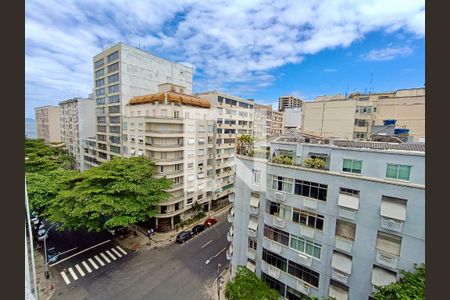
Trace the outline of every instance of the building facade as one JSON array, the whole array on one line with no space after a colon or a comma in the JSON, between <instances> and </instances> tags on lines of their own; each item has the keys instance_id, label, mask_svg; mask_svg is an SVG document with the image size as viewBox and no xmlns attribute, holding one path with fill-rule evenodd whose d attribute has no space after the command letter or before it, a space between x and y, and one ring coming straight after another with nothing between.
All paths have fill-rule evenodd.
<instances>
[{"instance_id":1,"label":"building facade","mask_svg":"<svg viewBox=\"0 0 450 300\"><path fill-rule=\"evenodd\" d=\"M75 159L77 168L83 170L85 169L84 156L82 153L83 146L81 142L89 137L95 136L95 100L92 98L75 98L66 100L59 103L60 111L60 118L61 138L64 143L67 150Z\"/></svg>"},{"instance_id":2,"label":"building facade","mask_svg":"<svg viewBox=\"0 0 450 300\"><path fill-rule=\"evenodd\" d=\"M297 108L288 108L284 110L284 120L283 133L293 130L294 131L301 131L303 127L303 120L304 106Z\"/></svg>"},{"instance_id":3,"label":"building facade","mask_svg":"<svg viewBox=\"0 0 450 300\"><path fill-rule=\"evenodd\" d=\"M159 84L169 83L183 87L183 93L192 94L192 84L193 68L160 58L140 49L129 46L122 43L118 43L93 57L93 77L96 102L96 128L97 160L101 162L110 159L111 157L123 155L122 125L125 106L132 97L159 92Z\"/></svg>"},{"instance_id":4,"label":"building facade","mask_svg":"<svg viewBox=\"0 0 450 300\"><path fill-rule=\"evenodd\" d=\"M294 161L293 165L276 164L266 160L244 157L238 157L236 164L235 198L231 198L233 209L228 217L233 226L227 236L232 243L227 252L234 272L238 265L246 266L279 292L281 296L290 299L303 299L310 294L319 297L332 296L339 300L346 299L367 299L373 291L375 285L386 285L399 279L399 269L412 270L414 263L425 263L425 185L424 162L425 146L416 144L400 144L338 140L315 140L311 143L284 142L271 142L271 153L291 152ZM326 163L322 169L309 168L308 158L320 158Z\"/></svg>"},{"instance_id":5,"label":"building facade","mask_svg":"<svg viewBox=\"0 0 450 300\"><path fill-rule=\"evenodd\" d=\"M305 102L304 107L304 125L303 132L323 136L350 139L358 139L365 140L370 138L371 126L376 125L382 125L384 120L389 119L395 119L399 127L410 129L410 135L413 136L415 141L421 141L425 139L425 88L413 89L398 90L394 92L363 94L352 94L347 97L341 95L317 97L314 101Z\"/></svg>"},{"instance_id":6,"label":"building facade","mask_svg":"<svg viewBox=\"0 0 450 300\"><path fill-rule=\"evenodd\" d=\"M277 111L273 110L271 105L265 105L255 104L254 109L254 135L260 137L266 137L274 135L280 135L283 133L284 123L284 112Z\"/></svg>"},{"instance_id":7,"label":"building facade","mask_svg":"<svg viewBox=\"0 0 450 300\"><path fill-rule=\"evenodd\" d=\"M35 108L35 117L37 134L37 138L42 139L47 143L57 143L61 142L60 118L59 117L59 106L54 106L48 105L44 106Z\"/></svg>"},{"instance_id":8,"label":"building facade","mask_svg":"<svg viewBox=\"0 0 450 300\"><path fill-rule=\"evenodd\" d=\"M283 111L287 108L298 108L303 106L303 101L297 97L293 96L280 96L278 102L278 111Z\"/></svg>"}]
</instances>

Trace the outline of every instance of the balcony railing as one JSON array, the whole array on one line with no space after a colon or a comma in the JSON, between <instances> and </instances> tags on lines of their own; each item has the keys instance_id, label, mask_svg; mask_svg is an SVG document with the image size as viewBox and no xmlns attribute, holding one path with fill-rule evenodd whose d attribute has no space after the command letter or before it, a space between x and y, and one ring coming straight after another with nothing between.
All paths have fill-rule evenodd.
<instances>
[{"instance_id":1,"label":"balcony railing","mask_svg":"<svg viewBox=\"0 0 450 300\"><path fill-rule=\"evenodd\" d=\"M339 216L343 218L345 218L351 220L355 220L356 211L351 209L347 209L345 208L339 207Z\"/></svg>"},{"instance_id":2,"label":"balcony railing","mask_svg":"<svg viewBox=\"0 0 450 300\"><path fill-rule=\"evenodd\" d=\"M280 254L282 250L282 246L279 244L272 241L270 241L269 244L269 250L277 254Z\"/></svg>"},{"instance_id":3,"label":"balcony railing","mask_svg":"<svg viewBox=\"0 0 450 300\"><path fill-rule=\"evenodd\" d=\"M227 233L227 240L228 242L232 242L233 238L233 233L229 231Z\"/></svg>"},{"instance_id":4,"label":"balcony railing","mask_svg":"<svg viewBox=\"0 0 450 300\"><path fill-rule=\"evenodd\" d=\"M257 236L257 232L256 230L248 229L248 233L247 231L249 237L255 237Z\"/></svg>"},{"instance_id":5,"label":"balcony railing","mask_svg":"<svg viewBox=\"0 0 450 300\"><path fill-rule=\"evenodd\" d=\"M345 251L350 253L352 249L353 241L350 240L339 236L336 236L335 245L337 249Z\"/></svg>"},{"instance_id":6,"label":"balcony railing","mask_svg":"<svg viewBox=\"0 0 450 300\"><path fill-rule=\"evenodd\" d=\"M165 133L170 134L174 134L174 133L176 134L181 133L182 135L183 131L184 130L162 130L152 129L148 129L150 130L145 130L146 133L159 133L163 134Z\"/></svg>"},{"instance_id":7,"label":"balcony railing","mask_svg":"<svg viewBox=\"0 0 450 300\"><path fill-rule=\"evenodd\" d=\"M310 293L310 286L306 283L302 281L298 280L297 283L297 290L306 295L309 295Z\"/></svg>"},{"instance_id":8,"label":"balcony railing","mask_svg":"<svg viewBox=\"0 0 450 300\"><path fill-rule=\"evenodd\" d=\"M279 279L281 271L281 270L273 266L269 265L268 268L268 275L276 279Z\"/></svg>"},{"instance_id":9,"label":"balcony railing","mask_svg":"<svg viewBox=\"0 0 450 300\"><path fill-rule=\"evenodd\" d=\"M332 278L345 284L348 284L348 280L349 274L344 273L339 271L335 269L332 269Z\"/></svg>"},{"instance_id":10,"label":"balcony railing","mask_svg":"<svg viewBox=\"0 0 450 300\"><path fill-rule=\"evenodd\" d=\"M302 225L301 224L300 233L301 235L309 238L314 238L314 232L315 230L313 228Z\"/></svg>"},{"instance_id":11,"label":"balcony railing","mask_svg":"<svg viewBox=\"0 0 450 300\"><path fill-rule=\"evenodd\" d=\"M146 142L145 145L150 146L156 148L172 148L183 147L183 144L160 144L150 143Z\"/></svg>"},{"instance_id":12,"label":"balcony railing","mask_svg":"<svg viewBox=\"0 0 450 300\"><path fill-rule=\"evenodd\" d=\"M227 217L229 223L233 223L234 218L234 214L230 213L229 213Z\"/></svg>"},{"instance_id":13,"label":"balcony railing","mask_svg":"<svg viewBox=\"0 0 450 300\"><path fill-rule=\"evenodd\" d=\"M285 220L282 218L275 216L273 216L272 222L274 226L281 228L284 228L285 224Z\"/></svg>"},{"instance_id":14,"label":"balcony railing","mask_svg":"<svg viewBox=\"0 0 450 300\"><path fill-rule=\"evenodd\" d=\"M298 262L302 264L307 266L311 266L312 264L312 258L309 256L299 253L298 258Z\"/></svg>"},{"instance_id":15,"label":"balcony railing","mask_svg":"<svg viewBox=\"0 0 450 300\"><path fill-rule=\"evenodd\" d=\"M226 256L227 260L231 260L232 256L232 251L229 250L231 249L227 249L226 252Z\"/></svg>"},{"instance_id":16,"label":"balcony railing","mask_svg":"<svg viewBox=\"0 0 450 300\"><path fill-rule=\"evenodd\" d=\"M309 197L303 197L303 204L305 207L313 209L317 209L317 199L307 198Z\"/></svg>"},{"instance_id":17,"label":"balcony railing","mask_svg":"<svg viewBox=\"0 0 450 300\"><path fill-rule=\"evenodd\" d=\"M380 264L388 267L393 269L397 268L398 256L379 250L377 250L376 261Z\"/></svg>"},{"instance_id":18,"label":"balcony railing","mask_svg":"<svg viewBox=\"0 0 450 300\"><path fill-rule=\"evenodd\" d=\"M381 227L394 231L398 232L402 232L402 230L403 222L401 221L396 220L382 217L381 220Z\"/></svg>"},{"instance_id":19,"label":"balcony railing","mask_svg":"<svg viewBox=\"0 0 450 300\"><path fill-rule=\"evenodd\" d=\"M259 208L251 206L250 206L249 210L250 214L254 215L258 215L259 213Z\"/></svg>"},{"instance_id":20,"label":"balcony railing","mask_svg":"<svg viewBox=\"0 0 450 300\"><path fill-rule=\"evenodd\" d=\"M251 248L248 248L247 251L247 257L252 260L255 260L256 258L256 250Z\"/></svg>"}]
</instances>

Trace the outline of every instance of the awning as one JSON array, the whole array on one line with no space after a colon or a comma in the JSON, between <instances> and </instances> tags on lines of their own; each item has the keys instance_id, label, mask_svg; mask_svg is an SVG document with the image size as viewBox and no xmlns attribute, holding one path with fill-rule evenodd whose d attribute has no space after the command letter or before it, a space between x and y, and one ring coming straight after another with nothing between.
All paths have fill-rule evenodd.
<instances>
[{"instance_id":1,"label":"awning","mask_svg":"<svg viewBox=\"0 0 450 300\"><path fill-rule=\"evenodd\" d=\"M378 286L384 286L396 281L396 276L394 273L379 267L374 266L372 274L372 284Z\"/></svg>"},{"instance_id":2,"label":"awning","mask_svg":"<svg viewBox=\"0 0 450 300\"><path fill-rule=\"evenodd\" d=\"M333 268L346 274L351 274L352 264L352 260L349 256L342 254L338 252L334 252L332 259L332 266Z\"/></svg>"},{"instance_id":3,"label":"awning","mask_svg":"<svg viewBox=\"0 0 450 300\"><path fill-rule=\"evenodd\" d=\"M389 253L396 256L400 256L401 242L401 237L390 235L380 232L379 232L377 237L376 244L376 249Z\"/></svg>"},{"instance_id":4,"label":"awning","mask_svg":"<svg viewBox=\"0 0 450 300\"><path fill-rule=\"evenodd\" d=\"M256 268L256 265L248 261L246 266L250 271L255 272Z\"/></svg>"},{"instance_id":5,"label":"awning","mask_svg":"<svg viewBox=\"0 0 450 300\"><path fill-rule=\"evenodd\" d=\"M257 208L259 207L259 205L260 199L255 197L251 197L250 200L250 206Z\"/></svg>"},{"instance_id":6,"label":"awning","mask_svg":"<svg viewBox=\"0 0 450 300\"><path fill-rule=\"evenodd\" d=\"M397 201L393 199L385 198L382 199L380 215L381 214L382 216L398 220L405 221L406 219L406 201Z\"/></svg>"},{"instance_id":7,"label":"awning","mask_svg":"<svg viewBox=\"0 0 450 300\"><path fill-rule=\"evenodd\" d=\"M316 157L320 157L327 158L328 156L328 154L324 153L318 153L310 152L309 151L308 156L312 157L312 156Z\"/></svg>"},{"instance_id":8,"label":"awning","mask_svg":"<svg viewBox=\"0 0 450 300\"><path fill-rule=\"evenodd\" d=\"M249 221L249 223L248 228L252 230L256 231L258 226L258 219L254 217L251 217Z\"/></svg>"},{"instance_id":9,"label":"awning","mask_svg":"<svg viewBox=\"0 0 450 300\"><path fill-rule=\"evenodd\" d=\"M333 284L330 284L329 292L329 296L332 297L336 298L338 300L348 300L348 291Z\"/></svg>"},{"instance_id":10,"label":"awning","mask_svg":"<svg viewBox=\"0 0 450 300\"><path fill-rule=\"evenodd\" d=\"M358 209L359 201L358 197L352 196L348 194L340 193L339 194L338 201L338 205L344 207L356 210Z\"/></svg>"}]
</instances>

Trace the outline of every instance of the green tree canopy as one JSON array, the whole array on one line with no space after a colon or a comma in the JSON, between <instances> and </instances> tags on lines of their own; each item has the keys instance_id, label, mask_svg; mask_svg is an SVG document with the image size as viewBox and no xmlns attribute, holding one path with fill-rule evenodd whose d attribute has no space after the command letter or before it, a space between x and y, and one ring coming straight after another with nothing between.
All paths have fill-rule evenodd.
<instances>
[{"instance_id":1,"label":"green tree canopy","mask_svg":"<svg viewBox=\"0 0 450 300\"><path fill-rule=\"evenodd\" d=\"M45 214L51 222L60 223L62 229L75 230L79 229L96 230L108 229L120 226L127 226L141 221L145 221L156 215L156 204L171 197L165 190L171 187L173 181L163 178L153 178L156 172L153 162L140 156L129 158L116 158L79 174L79 178L61 182L65 184L73 183L69 189L60 187L58 194L51 200Z\"/></svg>"},{"instance_id":2,"label":"green tree canopy","mask_svg":"<svg viewBox=\"0 0 450 300\"><path fill-rule=\"evenodd\" d=\"M414 272L410 272L402 270L399 271L402 275L399 281L390 284L385 286L380 287L376 287L377 291L373 295L372 297L377 300L420 300L425 299L425 265L414 265Z\"/></svg>"},{"instance_id":3,"label":"green tree canopy","mask_svg":"<svg viewBox=\"0 0 450 300\"><path fill-rule=\"evenodd\" d=\"M46 145L42 139L31 139L25 138L25 170L27 173L38 172L47 172L59 169L69 169L73 168L74 164L74 160L65 150L50 146Z\"/></svg>"},{"instance_id":4,"label":"green tree canopy","mask_svg":"<svg viewBox=\"0 0 450 300\"><path fill-rule=\"evenodd\" d=\"M236 276L226 285L225 290L225 297L229 300L278 300L279 296L278 292L272 289L267 285L252 272L245 267L239 266L237 270Z\"/></svg>"}]
</instances>

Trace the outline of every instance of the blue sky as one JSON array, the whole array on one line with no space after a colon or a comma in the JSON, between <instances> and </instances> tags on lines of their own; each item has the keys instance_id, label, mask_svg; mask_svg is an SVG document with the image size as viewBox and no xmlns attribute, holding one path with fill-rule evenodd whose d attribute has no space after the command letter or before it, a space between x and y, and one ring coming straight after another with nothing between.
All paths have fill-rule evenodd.
<instances>
[{"instance_id":1,"label":"blue sky","mask_svg":"<svg viewBox=\"0 0 450 300\"><path fill-rule=\"evenodd\" d=\"M319 95L361 91L382 91L423 86L425 80L424 1L408 0L361 0L287 1L255 0L238 1L222 0L204 1L134 0L70 1L26 0L26 50L25 117L34 117L34 107L58 102L76 96L86 96L92 89L92 57L108 46L120 42L142 47L159 56L194 66L194 91L219 90L265 103L276 103L279 95L295 94L308 101Z\"/></svg>"}]
</instances>

